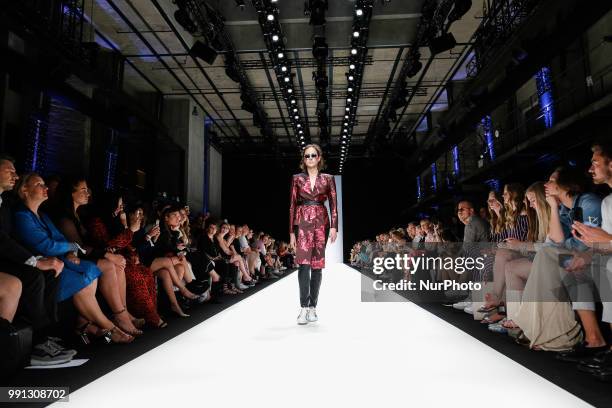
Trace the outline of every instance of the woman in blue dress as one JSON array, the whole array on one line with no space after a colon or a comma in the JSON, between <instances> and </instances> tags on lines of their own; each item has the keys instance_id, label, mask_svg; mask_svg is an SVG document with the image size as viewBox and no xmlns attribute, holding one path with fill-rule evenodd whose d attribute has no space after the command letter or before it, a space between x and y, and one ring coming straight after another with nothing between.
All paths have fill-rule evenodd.
<instances>
[{"instance_id":1,"label":"woman in blue dress","mask_svg":"<svg viewBox=\"0 0 612 408\"><path fill-rule=\"evenodd\" d=\"M97 280L101 272L95 264L78 258L79 246L72 242L68 242L51 221L48 216L38 210L40 205L48 199L48 189L41 177L35 173L28 173L19 180L16 190L23 203L14 212L15 224L15 234L18 239L35 254L45 256L54 256L59 258L65 263L60 278L57 300L62 301L71 298L80 316L79 333L84 342L88 343L87 334L104 337L108 342L127 343L131 342L134 338L117 327L104 315L96 299Z\"/></svg>"}]
</instances>

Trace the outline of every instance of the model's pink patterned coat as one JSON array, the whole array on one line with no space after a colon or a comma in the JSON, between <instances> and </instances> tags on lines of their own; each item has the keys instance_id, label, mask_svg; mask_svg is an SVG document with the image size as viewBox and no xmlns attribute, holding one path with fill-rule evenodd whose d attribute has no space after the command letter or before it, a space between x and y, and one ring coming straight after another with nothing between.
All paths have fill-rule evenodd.
<instances>
[{"instance_id":1,"label":"model's pink patterned coat","mask_svg":"<svg viewBox=\"0 0 612 408\"><path fill-rule=\"evenodd\" d=\"M330 174L318 173L314 187L312 191L308 173L293 174L290 199L290 232L296 233L296 264L310 264L312 269L320 269L325 267L325 249L329 228L338 228L338 221L335 178ZM329 200L329 205L331 213L331 222L326 208L322 205L303 205L299 202L308 201L316 201L324 205L325 200Z\"/></svg>"}]
</instances>

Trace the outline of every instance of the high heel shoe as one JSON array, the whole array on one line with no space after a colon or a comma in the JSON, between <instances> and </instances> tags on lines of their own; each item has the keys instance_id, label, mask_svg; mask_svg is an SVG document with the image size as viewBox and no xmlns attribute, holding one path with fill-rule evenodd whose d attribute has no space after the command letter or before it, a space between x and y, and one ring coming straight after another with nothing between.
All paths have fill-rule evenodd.
<instances>
[{"instance_id":1,"label":"high heel shoe","mask_svg":"<svg viewBox=\"0 0 612 408\"><path fill-rule=\"evenodd\" d=\"M125 308L118 312L113 312L113 322L124 332L132 336L139 336L143 334L143 331L138 329L134 325L134 329L128 328L123 327L122 325L117 318L120 314L127 313L127 309Z\"/></svg>"},{"instance_id":2,"label":"high heel shoe","mask_svg":"<svg viewBox=\"0 0 612 408\"><path fill-rule=\"evenodd\" d=\"M131 343L134 339L134 337L124 332L119 328L117 326L113 326L113 327L104 331L102 336L106 343L111 343L126 344Z\"/></svg>"},{"instance_id":3,"label":"high heel shoe","mask_svg":"<svg viewBox=\"0 0 612 408\"><path fill-rule=\"evenodd\" d=\"M142 329L144 328L146 324L146 320L143 318L133 318L132 320L132 324L138 329Z\"/></svg>"},{"instance_id":4,"label":"high heel shoe","mask_svg":"<svg viewBox=\"0 0 612 408\"><path fill-rule=\"evenodd\" d=\"M89 345L91 342L89 335L87 331L88 327L93 323L91 321L87 321L86 323L76 329L75 332L76 334L84 345Z\"/></svg>"}]
</instances>

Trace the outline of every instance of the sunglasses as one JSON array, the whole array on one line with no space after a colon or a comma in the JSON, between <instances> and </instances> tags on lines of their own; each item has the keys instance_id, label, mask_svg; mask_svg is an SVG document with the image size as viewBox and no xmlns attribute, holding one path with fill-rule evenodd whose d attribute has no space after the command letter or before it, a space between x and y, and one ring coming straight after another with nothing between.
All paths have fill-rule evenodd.
<instances>
[{"instance_id":1,"label":"sunglasses","mask_svg":"<svg viewBox=\"0 0 612 408\"><path fill-rule=\"evenodd\" d=\"M304 157L306 159L314 158L318 157L318 154L305 154Z\"/></svg>"}]
</instances>

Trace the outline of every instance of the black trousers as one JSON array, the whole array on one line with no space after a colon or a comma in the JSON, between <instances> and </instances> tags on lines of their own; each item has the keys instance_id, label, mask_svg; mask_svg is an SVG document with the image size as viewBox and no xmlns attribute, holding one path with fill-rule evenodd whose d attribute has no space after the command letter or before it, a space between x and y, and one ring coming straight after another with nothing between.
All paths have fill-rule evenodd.
<instances>
[{"instance_id":1,"label":"black trousers","mask_svg":"<svg viewBox=\"0 0 612 408\"><path fill-rule=\"evenodd\" d=\"M9 261L0 260L0 271L4 272L19 278L22 284L22 292L18 307L17 314L17 318L23 318L32 325L36 338L50 326L57 323L57 304L56 297L59 280L52 271L42 271L24 264L20 265Z\"/></svg>"},{"instance_id":2,"label":"black trousers","mask_svg":"<svg viewBox=\"0 0 612 408\"><path fill-rule=\"evenodd\" d=\"M300 297L300 301L301 307L316 307L318 299L318 296L322 278L322 269L311 269L310 265L304 264L299 265L298 274Z\"/></svg>"}]
</instances>

